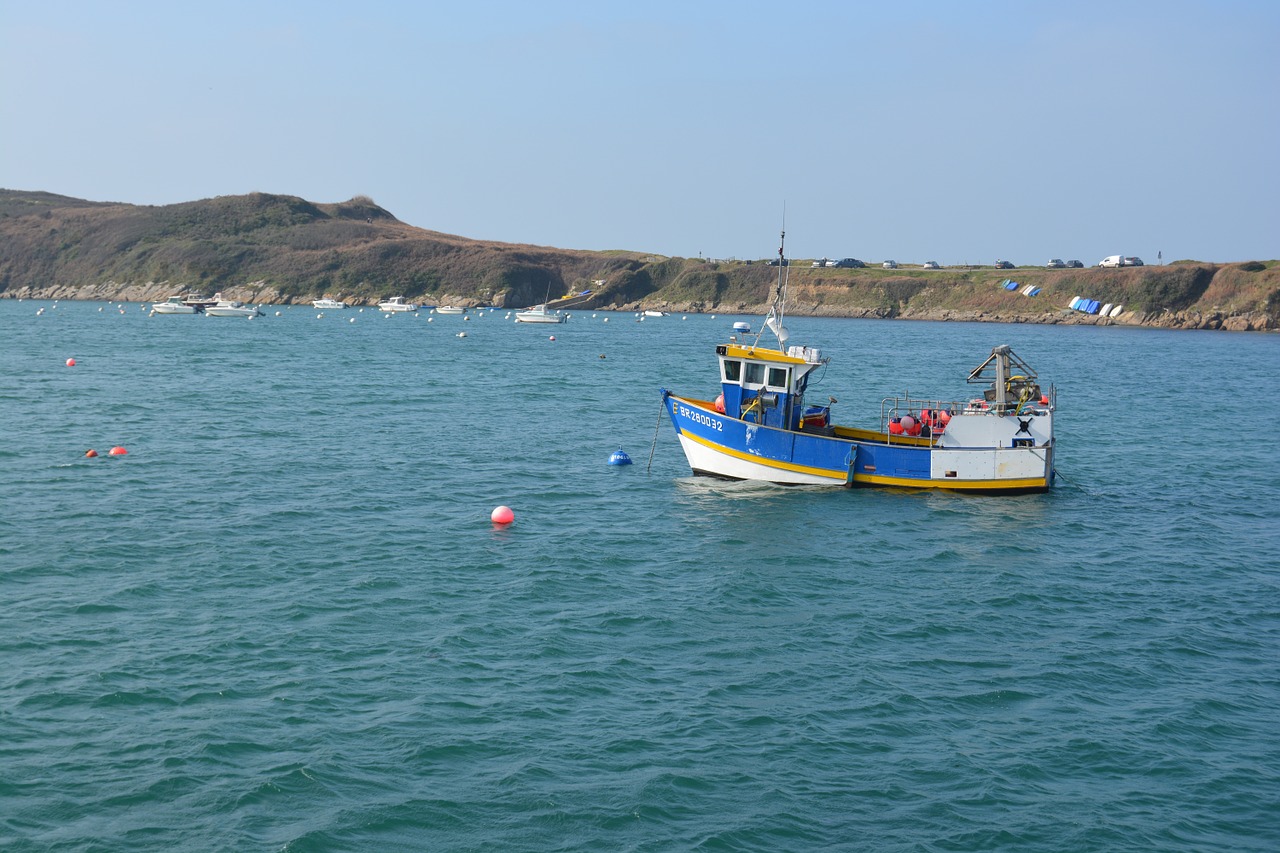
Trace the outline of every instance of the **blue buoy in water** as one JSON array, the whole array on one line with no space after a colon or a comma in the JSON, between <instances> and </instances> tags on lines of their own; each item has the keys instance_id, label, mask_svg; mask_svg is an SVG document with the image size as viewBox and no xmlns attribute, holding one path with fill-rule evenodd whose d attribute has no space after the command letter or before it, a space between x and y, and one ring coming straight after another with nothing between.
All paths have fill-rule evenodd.
<instances>
[{"instance_id":1,"label":"blue buoy in water","mask_svg":"<svg viewBox=\"0 0 1280 853\"><path fill-rule=\"evenodd\" d=\"M620 448L618 450L611 454L608 460L608 465L628 465L632 464L632 461L628 455Z\"/></svg>"}]
</instances>

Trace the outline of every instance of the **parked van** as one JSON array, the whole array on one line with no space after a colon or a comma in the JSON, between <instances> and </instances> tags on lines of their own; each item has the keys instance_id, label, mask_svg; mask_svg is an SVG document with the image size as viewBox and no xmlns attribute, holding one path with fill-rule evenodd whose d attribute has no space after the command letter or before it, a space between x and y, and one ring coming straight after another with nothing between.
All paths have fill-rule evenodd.
<instances>
[{"instance_id":1,"label":"parked van","mask_svg":"<svg viewBox=\"0 0 1280 853\"><path fill-rule=\"evenodd\" d=\"M1109 256L1100 261L1098 265L1100 267L1119 267L1123 265L1123 256L1119 255L1112 255L1114 256Z\"/></svg>"}]
</instances>

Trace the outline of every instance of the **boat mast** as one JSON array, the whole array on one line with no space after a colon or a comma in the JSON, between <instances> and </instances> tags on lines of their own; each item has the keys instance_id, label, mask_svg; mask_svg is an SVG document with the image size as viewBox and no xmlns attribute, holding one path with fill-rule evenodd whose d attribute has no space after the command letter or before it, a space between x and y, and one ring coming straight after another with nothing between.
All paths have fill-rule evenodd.
<instances>
[{"instance_id":1,"label":"boat mast","mask_svg":"<svg viewBox=\"0 0 1280 853\"><path fill-rule=\"evenodd\" d=\"M784 223L780 236L780 243L777 262L779 266L778 281L773 301L765 320L764 326L773 331L778 341L779 349L785 351L787 340L789 336L783 324L784 318L787 287L789 279L789 265L786 259L784 250L785 244L785 212ZM757 334L753 346L757 344L764 331L763 327Z\"/></svg>"}]
</instances>

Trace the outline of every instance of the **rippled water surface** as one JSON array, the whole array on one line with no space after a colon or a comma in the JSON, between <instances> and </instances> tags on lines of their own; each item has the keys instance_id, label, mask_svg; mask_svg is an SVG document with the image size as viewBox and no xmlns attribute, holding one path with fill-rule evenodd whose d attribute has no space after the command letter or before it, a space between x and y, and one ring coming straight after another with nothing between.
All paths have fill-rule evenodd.
<instances>
[{"instance_id":1,"label":"rippled water surface","mask_svg":"<svg viewBox=\"0 0 1280 853\"><path fill-rule=\"evenodd\" d=\"M732 484L692 477L659 407L659 387L711 397L716 383L713 348L737 318L580 313L562 327L517 326L498 312L472 319L272 308L255 320L148 316L140 305L1 301L0 314L0 848L9 851L377 851L1280 850L1280 660L1279 336L1098 328L792 319L793 342L820 346L833 362L814 394L836 396L840 422L869 425L886 393L965 396L964 375L1005 342L1059 387L1059 488L1047 495L1001 498ZM500 503L514 507L516 523L496 530L488 515ZM619 445L638 463L621 469L604 463Z\"/></svg>"}]
</instances>

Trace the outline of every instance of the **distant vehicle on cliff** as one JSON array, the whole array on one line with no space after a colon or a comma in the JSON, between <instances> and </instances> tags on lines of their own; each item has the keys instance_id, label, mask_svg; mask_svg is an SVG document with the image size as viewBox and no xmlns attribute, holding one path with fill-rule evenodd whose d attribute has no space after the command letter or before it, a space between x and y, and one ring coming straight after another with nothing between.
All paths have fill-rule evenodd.
<instances>
[{"instance_id":1,"label":"distant vehicle on cliff","mask_svg":"<svg viewBox=\"0 0 1280 853\"><path fill-rule=\"evenodd\" d=\"M899 265L896 261L892 260L887 260L882 263L882 268L887 269L897 269Z\"/></svg>"},{"instance_id":2,"label":"distant vehicle on cliff","mask_svg":"<svg viewBox=\"0 0 1280 853\"><path fill-rule=\"evenodd\" d=\"M1101 260L1098 264L1099 267L1119 267L1123 265L1123 257L1120 255L1114 255L1112 256L1108 256Z\"/></svg>"},{"instance_id":3,"label":"distant vehicle on cliff","mask_svg":"<svg viewBox=\"0 0 1280 853\"><path fill-rule=\"evenodd\" d=\"M863 268L866 266L864 262L855 258L845 258L835 262L834 266L840 268Z\"/></svg>"},{"instance_id":4,"label":"distant vehicle on cliff","mask_svg":"<svg viewBox=\"0 0 1280 853\"><path fill-rule=\"evenodd\" d=\"M995 265L995 269L1013 269L1014 265L1010 262L1005 260L998 260Z\"/></svg>"},{"instance_id":5,"label":"distant vehicle on cliff","mask_svg":"<svg viewBox=\"0 0 1280 853\"><path fill-rule=\"evenodd\" d=\"M1078 260L1070 260L1065 263L1068 268L1083 268L1084 266L1082 262Z\"/></svg>"},{"instance_id":6,"label":"distant vehicle on cliff","mask_svg":"<svg viewBox=\"0 0 1280 853\"><path fill-rule=\"evenodd\" d=\"M1061 259L1051 259L1046 265L1047 268L1055 269L1064 268L1067 266Z\"/></svg>"},{"instance_id":7,"label":"distant vehicle on cliff","mask_svg":"<svg viewBox=\"0 0 1280 853\"><path fill-rule=\"evenodd\" d=\"M935 261L927 261L922 265L922 269L931 270L936 270L941 268L939 264Z\"/></svg>"}]
</instances>

